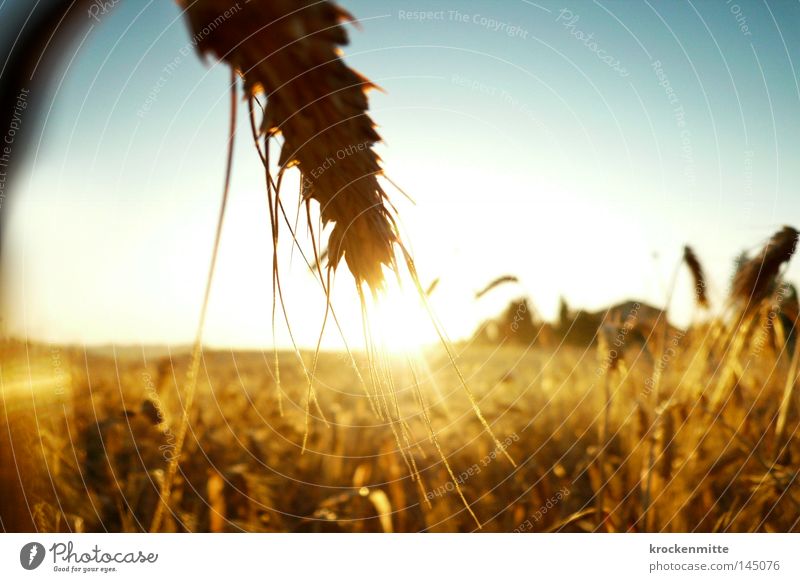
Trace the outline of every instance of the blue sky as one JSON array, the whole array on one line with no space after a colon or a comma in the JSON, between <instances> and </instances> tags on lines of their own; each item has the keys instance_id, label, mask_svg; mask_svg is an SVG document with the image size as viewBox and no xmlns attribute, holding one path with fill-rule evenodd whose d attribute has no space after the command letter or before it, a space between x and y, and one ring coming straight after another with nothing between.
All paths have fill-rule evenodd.
<instances>
[{"instance_id":1,"label":"blue sky","mask_svg":"<svg viewBox=\"0 0 800 582\"><path fill-rule=\"evenodd\" d=\"M798 164L800 124L800 4L795 2L526 2L371 2L355 0L343 4L361 22L362 30L352 29L346 61L384 88L371 94L372 114L386 143L379 148L389 176L416 200L413 206L396 194L405 230L425 280L442 277L433 304L452 337L462 337L511 298L526 293L545 316L553 316L560 294L574 305L595 308L630 297L663 304L668 281L685 243L693 244L710 274L712 297L722 304L735 254L758 246L783 224L800 225ZM157 0L145 3L121 2L65 53L63 76L52 83L53 104L15 191L4 246L9 285L5 309L16 333L53 341L183 343L193 337L211 245L224 168L229 76L225 66L197 59L176 3ZM206 337L213 345L258 346L271 343L270 240L261 172L243 117L236 145L235 176ZM285 275L297 337L305 346L315 342L322 314L319 290L296 256ZM470 296L488 280L508 272L522 281L476 304ZM689 282L682 277L673 303L675 319L686 324L693 316ZM345 320L356 320L356 300L342 272L336 301ZM796 282L800 269L794 264L788 274Z\"/></svg>"}]
</instances>

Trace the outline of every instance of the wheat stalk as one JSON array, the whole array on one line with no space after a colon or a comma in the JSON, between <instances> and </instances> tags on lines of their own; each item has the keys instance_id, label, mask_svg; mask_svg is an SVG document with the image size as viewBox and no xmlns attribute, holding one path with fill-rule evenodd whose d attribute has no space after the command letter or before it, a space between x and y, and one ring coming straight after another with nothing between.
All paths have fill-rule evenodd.
<instances>
[{"instance_id":1,"label":"wheat stalk","mask_svg":"<svg viewBox=\"0 0 800 582\"><path fill-rule=\"evenodd\" d=\"M704 272L697 256L691 247L687 245L684 248L683 259L692 276L694 283L696 303L703 308L707 308L709 305L706 288L706 280Z\"/></svg>"},{"instance_id":2,"label":"wheat stalk","mask_svg":"<svg viewBox=\"0 0 800 582\"><path fill-rule=\"evenodd\" d=\"M233 159L237 109L237 80L232 71L230 89L231 101L227 159L222 198L218 218L201 311L192 351L190 364L187 374L183 402L183 411L176 438L174 451L169 461L165 477L161 483L159 498L150 527L150 532L154 533L160 530L163 518L164 510L168 509L172 485L177 472L189 424L189 419L193 406L202 356L202 340L212 284L217 262L221 236L230 188Z\"/></svg>"},{"instance_id":3,"label":"wheat stalk","mask_svg":"<svg viewBox=\"0 0 800 582\"><path fill-rule=\"evenodd\" d=\"M281 182L286 170L296 166L301 174L300 206L305 206L312 242L315 236L310 214L310 200L318 202L321 221L317 233L330 226L326 250L315 244L313 262L305 261L324 280L320 267L322 256L327 258L327 285L323 282L327 303L323 331L329 312L338 326L330 301L330 274L344 261L354 278L365 316L364 290L368 286L375 295L384 285L384 266L399 274L394 250L401 250L409 273L478 419L497 445L501 446L458 368L446 338L429 307L411 257L400 240L393 207L377 178L383 173L374 145L381 140L367 111L367 91L375 86L343 63L338 50L348 42L342 22L353 19L346 12L326 0L253 0L243 3L226 0L181 0L199 52L210 53L226 63L243 79L244 93L250 104L250 119L257 148L266 172L273 245L277 247L280 216L284 218L294 239L294 231L280 201ZM377 372L383 367L366 333L372 383L381 389L373 396L383 398L383 410L414 479L420 477L412 457L406 457L403 441L408 442L391 378ZM320 347L318 343L310 374L300 360L308 383L303 451L307 444L309 405L317 400L312 386ZM284 315L289 324L278 277L277 252L273 248L273 328L275 313L275 296L279 296ZM269 154L271 140L282 137L277 176L272 178ZM260 94L267 98L260 124L255 122L254 103ZM384 383L394 402L394 415L383 389ZM514 464L507 450L501 449L505 457ZM462 501L475 518L462 493ZM257 143L263 138L263 152Z\"/></svg>"},{"instance_id":4,"label":"wheat stalk","mask_svg":"<svg viewBox=\"0 0 800 582\"><path fill-rule=\"evenodd\" d=\"M712 410L726 391L739 358L757 318L757 311L774 290L781 266L790 260L795 251L799 233L793 227L785 226L775 233L756 256L743 262L735 274L731 289L730 302L738 310L734 326L724 338L723 345L727 346L720 365L722 370L719 380L711 398Z\"/></svg>"},{"instance_id":5,"label":"wheat stalk","mask_svg":"<svg viewBox=\"0 0 800 582\"><path fill-rule=\"evenodd\" d=\"M247 97L265 93L267 100L259 130L269 137L282 135L283 142L278 162L281 171L297 165L303 177L302 199L318 201L323 226L332 225L327 248L328 268L335 269L343 259L359 285L366 282L374 291L383 285L383 266L393 266L395 244L399 243L393 210L378 179L382 169L373 145L381 140L369 115L366 91L374 87L372 83L346 65L339 54L339 48L349 42L342 21L352 20L348 13L329 1L275 0L238 3L228 0L182 0L200 52L211 53L241 73ZM210 32L209 22L218 23Z\"/></svg>"},{"instance_id":6,"label":"wheat stalk","mask_svg":"<svg viewBox=\"0 0 800 582\"><path fill-rule=\"evenodd\" d=\"M745 262L739 269L736 274L732 285L731 298L734 302L744 303L743 309L749 312L757 308L761 301L770 295L782 264L790 260L795 251L798 239L798 231L791 226L784 226L781 230L775 233L757 256Z\"/></svg>"},{"instance_id":7,"label":"wheat stalk","mask_svg":"<svg viewBox=\"0 0 800 582\"><path fill-rule=\"evenodd\" d=\"M490 282L483 288L475 293L475 299L479 299L493 289L503 284L508 283L518 283L519 279L513 275L504 275L495 279Z\"/></svg>"}]
</instances>

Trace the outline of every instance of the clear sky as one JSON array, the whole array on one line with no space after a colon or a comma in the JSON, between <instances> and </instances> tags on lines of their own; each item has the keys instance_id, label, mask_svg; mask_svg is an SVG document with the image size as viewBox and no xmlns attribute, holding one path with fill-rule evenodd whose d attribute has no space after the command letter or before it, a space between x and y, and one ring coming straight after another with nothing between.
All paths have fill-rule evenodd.
<instances>
[{"instance_id":1,"label":"clear sky","mask_svg":"<svg viewBox=\"0 0 800 582\"><path fill-rule=\"evenodd\" d=\"M783 224L800 225L800 87L800 2L613 1L589 2L351 0L343 4L363 25L352 30L346 61L385 89L371 94L371 112L386 143L379 148L388 175L416 200L414 206L394 195L424 283L442 277L432 303L451 337L462 337L511 298L525 293L546 317L554 316L560 294L573 306L597 308L628 297L663 305L668 281L685 243L693 245L709 273L712 297L719 304L727 291L733 258L743 249L755 249ZM97 343L186 343L193 338L209 259L224 170L228 108L228 69L196 58L178 6L168 0L122 1L65 54L64 75L52 85L53 103L12 197L5 243L6 314L15 333L37 339ZM206 341L215 346L267 346L272 342L270 236L262 173L244 116L240 121L231 201L207 326ZM295 253L290 270L287 243L285 283L294 333L303 346L315 343L323 313L320 289ZM357 300L343 270L338 281L336 307L347 326L357 322ZM521 286L507 287L478 304L471 297L484 283L504 273L520 276ZM674 317L682 324L692 319L690 283L683 276L674 299ZM796 283L800 273L796 259L788 274ZM406 326L417 325L414 317L401 317ZM281 325L278 342L289 341Z\"/></svg>"}]
</instances>

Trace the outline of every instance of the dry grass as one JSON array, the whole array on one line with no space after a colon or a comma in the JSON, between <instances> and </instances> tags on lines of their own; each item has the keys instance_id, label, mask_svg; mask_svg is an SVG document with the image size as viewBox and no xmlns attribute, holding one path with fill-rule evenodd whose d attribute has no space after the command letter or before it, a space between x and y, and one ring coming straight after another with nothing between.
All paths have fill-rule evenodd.
<instances>
[{"instance_id":1,"label":"dry grass","mask_svg":"<svg viewBox=\"0 0 800 582\"><path fill-rule=\"evenodd\" d=\"M800 531L800 494L796 481L800 449L796 359L786 358L782 344L755 357L745 348L737 359L707 350L709 325L684 332L670 330L657 393L651 388L655 365L645 346L631 342L609 363L607 342L591 348L561 344L557 350L519 343L457 345L457 361L504 450L486 438L486 433L445 354L428 354L429 371L414 378L404 362L388 363L396 390L397 410L411 411L394 420L377 418L344 354L322 354L317 361L318 399L330 426L315 417L303 456L305 372L289 353L280 355L286 412L278 413L272 365L263 353L204 353L196 410L162 529L168 531L471 531L477 528L453 484L454 477L485 531ZM96 531L145 530L155 508L181 410L177 378L182 378L191 362L189 354L169 357L87 354L62 348L59 352L73 394L62 427L42 422L33 442L41 446L59 501L43 494L35 504L37 522L43 529ZM13 370L10 360L23 366L25 352L42 378L53 366L36 346L6 352L4 370ZM709 393L726 367L734 378L713 406ZM356 357L362 376L372 368L369 357ZM401 424L410 443L400 446L395 432ZM506 448L518 462L516 468L501 459ZM437 442L452 468L452 475L439 456ZM435 424L437 444L431 440L427 423ZM302 354L309 366L315 354ZM47 492L46 474L38 483Z\"/></svg>"}]
</instances>

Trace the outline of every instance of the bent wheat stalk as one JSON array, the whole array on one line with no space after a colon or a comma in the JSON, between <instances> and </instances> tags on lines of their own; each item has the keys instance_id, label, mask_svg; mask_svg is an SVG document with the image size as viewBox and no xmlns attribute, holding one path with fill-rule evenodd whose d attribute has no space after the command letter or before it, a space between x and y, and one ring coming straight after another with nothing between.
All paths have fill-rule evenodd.
<instances>
[{"instance_id":1,"label":"bent wheat stalk","mask_svg":"<svg viewBox=\"0 0 800 582\"><path fill-rule=\"evenodd\" d=\"M459 371L446 338L430 310L411 258L399 237L395 211L378 179L382 174L381 162L373 147L381 140L369 115L366 92L375 86L343 63L339 49L349 41L342 23L353 18L346 12L327 0L251 0L243 3L232 0L181 0L198 50L224 61L243 79L244 93L250 104L250 118L256 144L263 138L263 151L258 149L267 174L267 187L274 247L278 244L278 226L282 215L294 239L294 232L280 201L281 182L286 170L297 166L301 176L300 207L305 206L312 242L314 237L310 214L310 201L319 203L320 221L317 234L330 227L325 250L321 240L314 245L314 267L307 263L319 276L330 308L330 275L344 261L354 279L363 309L366 286L375 294L383 288L386 268L399 274L395 251L400 251L418 292L476 414L495 444L501 444L478 408L477 400ZM367 341L371 381L381 389L387 388L393 401L385 400L382 412L391 422L400 451L404 452L403 441L408 442L391 378L377 377L381 363ZM313 388L316 365L316 354L310 373L303 367L308 383L303 451L308 439L308 409L312 401L319 407ZM287 326L289 322L278 277L277 253L273 247L273 303L277 291ZM282 137L275 179L271 174L268 146ZM266 99L260 124L255 122L253 102L262 94ZM319 266L323 255L327 260L327 285ZM419 476L413 461L404 455L414 478ZM506 449L501 449L508 460L514 463ZM385 398L377 389L373 396ZM332 307L329 312L338 326Z\"/></svg>"},{"instance_id":2,"label":"bent wheat stalk","mask_svg":"<svg viewBox=\"0 0 800 582\"><path fill-rule=\"evenodd\" d=\"M200 52L211 53L237 70L244 80L245 93L249 97L264 93L267 99L260 130L267 136L283 136L283 143L278 162L281 169L297 166L303 177L303 198L318 201L323 225L332 225L328 240L327 258L329 268L335 269L343 259L359 285L366 282L374 291L383 285L383 266L393 266L394 245L399 243L393 210L378 179L382 170L373 146L381 140L369 115L366 91L374 87L372 83L347 66L340 57L339 48L349 42L342 22L353 18L347 13L329 1L281 0L238 2L231 0L182 0Z\"/></svg>"}]
</instances>

